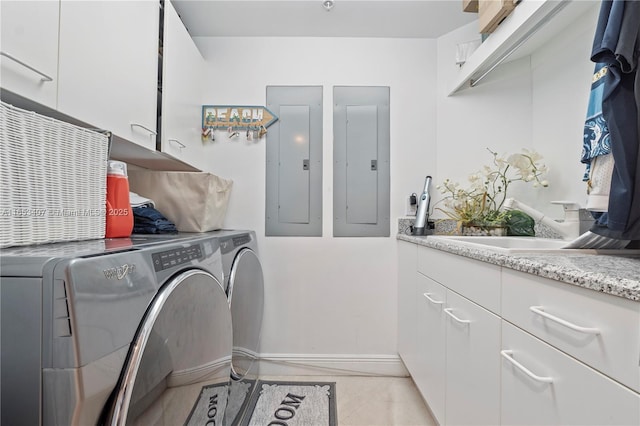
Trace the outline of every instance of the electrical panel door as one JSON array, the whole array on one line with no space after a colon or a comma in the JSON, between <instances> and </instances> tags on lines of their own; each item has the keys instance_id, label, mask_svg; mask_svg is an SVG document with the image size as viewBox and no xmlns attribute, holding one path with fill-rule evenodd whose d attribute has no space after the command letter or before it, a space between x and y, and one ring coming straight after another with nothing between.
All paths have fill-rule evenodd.
<instances>
[{"instance_id":1,"label":"electrical panel door","mask_svg":"<svg viewBox=\"0 0 640 426\"><path fill-rule=\"evenodd\" d=\"M390 151L390 128L389 87L352 87L340 86L334 88L334 228L334 236L359 237L382 237L390 235L390 169L389 165Z\"/></svg>"},{"instance_id":2,"label":"electrical panel door","mask_svg":"<svg viewBox=\"0 0 640 426\"><path fill-rule=\"evenodd\" d=\"M268 130L266 146L266 236L322 236L322 187L322 86L267 86L267 108L279 118Z\"/></svg>"}]
</instances>

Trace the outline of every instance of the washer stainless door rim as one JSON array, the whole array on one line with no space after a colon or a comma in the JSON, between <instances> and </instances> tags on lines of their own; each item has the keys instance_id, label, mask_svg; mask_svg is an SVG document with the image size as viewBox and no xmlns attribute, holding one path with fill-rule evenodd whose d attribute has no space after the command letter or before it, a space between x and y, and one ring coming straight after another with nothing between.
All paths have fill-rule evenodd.
<instances>
[{"instance_id":1,"label":"washer stainless door rim","mask_svg":"<svg viewBox=\"0 0 640 426\"><path fill-rule=\"evenodd\" d=\"M233 335L232 378L236 380L242 379L248 374L259 355L259 349L263 315L264 291L263 273L259 259L252 249L244 248L237 253L232 266L227 290L229 303L233 320Z\"/></svg>"},{"instance_id":2,"label":"washer stainless door rim","mask_svg":"<svg viewBox=\"0 0 640 426\"><path fill-rule=\"evenodd\" d=\"M161 288L147 311L130 350L126 364L107 415L106 424L114 425L139 424L185 424L202 386L222 386L221 395L226 399L231 367L232 325L226 295L219 281L209 273L199 270L191 270L179 274ZM220 425L227 399L219 401L215 422ZM171 402L171 410L163 409Z\"/></svg>"}]
</instances>

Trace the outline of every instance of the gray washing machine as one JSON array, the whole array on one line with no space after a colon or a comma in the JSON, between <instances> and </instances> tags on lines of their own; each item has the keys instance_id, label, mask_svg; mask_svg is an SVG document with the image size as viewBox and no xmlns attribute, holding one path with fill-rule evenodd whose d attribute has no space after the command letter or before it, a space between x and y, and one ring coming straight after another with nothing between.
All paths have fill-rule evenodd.
<instances>
[{"instance_id":1,"label":"gray washing machine","mask_svg":"<svg viewBox=\"0 0 640 426\"><path fill-rule=\"evenodd\" d=\"M218 239L210 234L153 238L112 239L5 249L0 258L1 359L0 420L3 425L31 425L158 424L173 425L189 423L205 389L220 389L203 412L216 424L222 424L231 372L232 332L231 315L223 283L222 259Z\"/></svg>"},{"instance_id":2,"label":"gray washing machine","mask_svg":"<svg viewBox=\"0 0 640 426\"><path fill-rule=\"evenodd\" d=\"M257 250L256 236L254 231L218 231L217 235L219 239L225 282L225 287L232 316L233 330L233 343L231 373L231 385L228 404L226 409L223 426L237 425L246 413L245 409L255 388L255 383L259 376L259 368L258 361L260 350L260 339L262 326L264 297L264 288L263 273Z\"/></svg>"}]
</instances>

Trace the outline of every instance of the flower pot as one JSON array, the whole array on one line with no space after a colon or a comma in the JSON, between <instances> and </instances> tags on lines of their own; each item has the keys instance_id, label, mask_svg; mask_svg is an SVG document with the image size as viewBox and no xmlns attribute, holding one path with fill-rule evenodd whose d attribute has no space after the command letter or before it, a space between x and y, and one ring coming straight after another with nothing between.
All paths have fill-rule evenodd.
<instances>
[{"instance_id":1,"label":"flower pot","mask_svg":"<svg viewBox=\"0 0 640 426\"><path fill-rule=\"evenodd\" d=\"M465 236L507 236L507 229L508 229L506 224L484 224L470 223L466 223L461 225L461 234Z\"/></svg>"}]
</instances>

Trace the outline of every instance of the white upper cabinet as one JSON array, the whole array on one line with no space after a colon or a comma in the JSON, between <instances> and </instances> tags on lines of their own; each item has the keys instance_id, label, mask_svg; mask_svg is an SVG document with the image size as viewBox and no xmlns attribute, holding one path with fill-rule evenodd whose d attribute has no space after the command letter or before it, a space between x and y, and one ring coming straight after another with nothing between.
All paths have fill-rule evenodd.
<instances>
[{"instance_id":1,"label":"white upper cabinet","mask_svg":"<svg viewBox=\"0 0 640 426\"><path fill-rule=\"evenodd\" d=\"M159 11L159 4L155 1L68 1L61 1L60 14L59 74L58 111L100 128L112 131L116 135L151 150L156 149L156 136Z\"/></svg>"},{"instance_id":2,"label":"white upper cabinet","mask_svg":"<svg viewBox=\"0 0 640 426\"><path fill-rule=\"evenodd\" d=\"M173 6L169 1L165 1L164 14L163 70L162 79L161 151L192 165L201 166L203 148L201 140L201 124L202 102L200 89L204 76L204 60L182 22Z\"/></svg>"},{"instance_id":3,"label":"white upper cabinet","mask_svg":"<svg viewBox=\"0 0 640 426\"><path fill-rule=\"evenodd\" d=\"M0 4L1 26L0 86L3 88L37 102L48 107L55 108L58 80L57 70L58 60L58 35L59 9L60 5L58 1L7 1L3 0Z\"/></svg>"}]
</instances>

